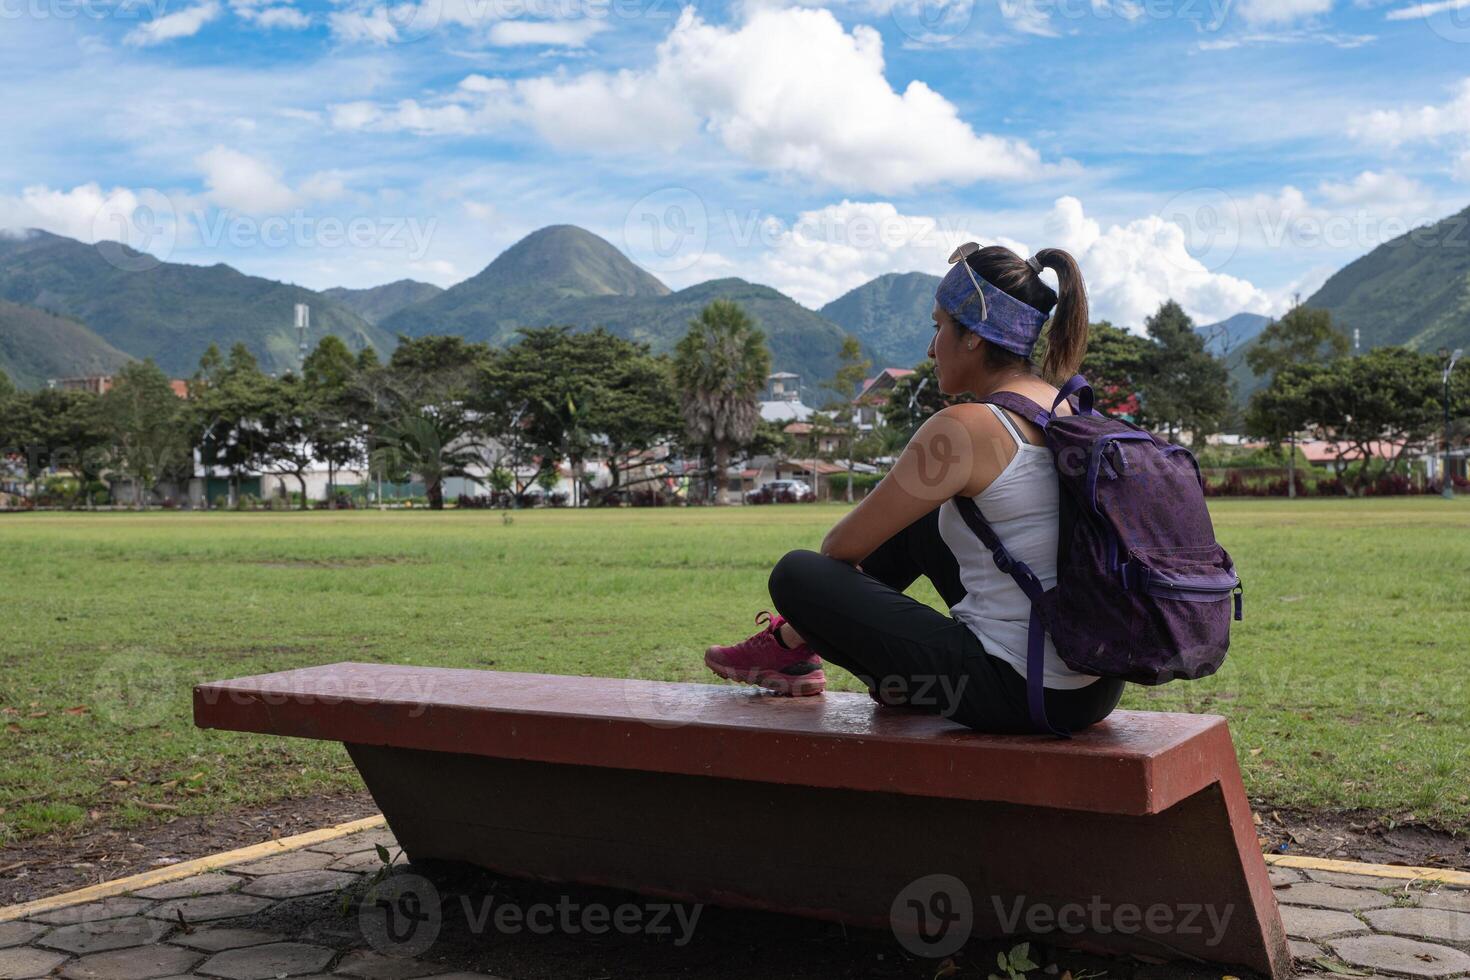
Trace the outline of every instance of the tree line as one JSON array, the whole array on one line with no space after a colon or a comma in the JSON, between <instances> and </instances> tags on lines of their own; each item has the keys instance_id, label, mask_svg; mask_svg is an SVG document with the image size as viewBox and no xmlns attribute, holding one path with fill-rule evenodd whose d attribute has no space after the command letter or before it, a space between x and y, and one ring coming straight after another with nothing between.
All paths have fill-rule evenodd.
<instances>
[{"instance_id":1,"label":"tree line","mask_svg":"<svg viewBox=\"0 0 1470 980\"><path fill-rule=\"evenodd\" d=\"M32 486L52 471L75 473L83 494L106 478L127 480L141 505L158 484L183 484L203 466L238 483L247 473L271 474L298 484L306 507L308 472L325 463L330 500L339 471L367 472L388 483L422 480L430 507L442 508L447 479L473 475L495 494L520 499L533 484L550 485L563 460L581 489L592 461L608 474L600 495L613 498L630 490L628 473L664 473L696 458L706 492L714 496L731 461L743 453L788 454L793 440L760 418L758 403L771 363L764 336L737 304L716 300L701 312L670 356L607 332L554 326L522 330L516 342L502 349L452 336L404 338L385 363L371 347L355 354L336 336L325 336L296 372L268 376L245 346L206 351L180 399L168 378L150 361L128 363L103 395L54 389L20 393L0 371L0 449ZM1187 433L1196 445L1228 426L1279 445L1305 432L1386 468L1385 443L1399 454L1432 438L1440 415L1438 358L1400 348L1380 348L1355 357L1326 312L1298 307L1267 327L1247 354L1252 371L1269 379L1238 418L1225 361L1212 353L1184 310L1171 300L1146 321L1144 334L1095 323L1083 368L1099 395L1100 407L1175 438ZM851 399L870 368L855 340L848 339L828 387L835 395L813 419L813 437L837 435L848 463L850 496L852 461L896 452L923 420L944 405L928 361L897 383L883 413L889 428L881 434L859 433ZM1374 475L1366 463L1353 472L1357 490ZM1470 396L1462 392L1451 414L1465 417Z\"/></svg>"},{"instance_id":2,"label":"tree line","mask_svg":"<svg viewBox=\"0 0 1470 980\"><path fill-rule=\"evenodd\" d=\"M53 471L71 472L85 490L108 476L129 481L141 505L157 484L187 482L201 466L237 482L248 473L272 474L297 483L305 507L308 472L325 463L330 497L340 470L368 471L388 483L421 479L431 508L443 508L445 481L454 476L484 476L490 490L519 497L566 462L581 487L587 464L595 459L607 469L611 494L622 490L628 468L696 456L721 472L733 455L772 434L759 431L758 400L771 364L762 334L737 305L717 300L699 314L670 358L601 329L582 331L560 326L524 329L515 343L502 349L452 336L404 337L385 363L371 347L354 354L338 337L327 335L305 359L299 372L268 376L243 343L224 353L211 346L187 382L187 398L178 397L169 378L150 361L131 362L115 373L109 390L100 395L58 388L20 393L0 371L0 448L32 485Z\"/></svg>"}]
</instances>

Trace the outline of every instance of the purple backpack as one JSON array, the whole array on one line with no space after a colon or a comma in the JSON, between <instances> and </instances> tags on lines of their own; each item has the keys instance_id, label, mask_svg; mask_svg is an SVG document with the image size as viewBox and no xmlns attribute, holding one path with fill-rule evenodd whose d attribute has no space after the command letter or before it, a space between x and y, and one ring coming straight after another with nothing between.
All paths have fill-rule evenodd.
<instances>
[{"instance_id":1,"label":"purple backpack","mask_svg":"<svg viewBox=\"0 0 1470 980\"><path fill-rule=\"evenodd\" d=\"M1028 647L1028 708L1036 730L1066 736L1047 722L1044 703L1044 639L1049 632L1059 657L1074 671L1154 686L1178 678L1195 679L1215 673L1227 654L1231 618L1241 619L1242 589L1230 556L1216 541L1197 462L1188 450L1168 443L1134 425L1095 412L1093 389L1080 374L1063 386L1049 412L1017 393L1001 391L982 399L1038 424L1053 455L1060 484L1060 527L1057 583L1046 591L1025 563L1013 559L970 497L955 498L959 513L991 552L999 569L1012 576L1032 602ZM1075 393L1074 415L1056 415L1056 408Z\"/></svg>"}]
</instances>

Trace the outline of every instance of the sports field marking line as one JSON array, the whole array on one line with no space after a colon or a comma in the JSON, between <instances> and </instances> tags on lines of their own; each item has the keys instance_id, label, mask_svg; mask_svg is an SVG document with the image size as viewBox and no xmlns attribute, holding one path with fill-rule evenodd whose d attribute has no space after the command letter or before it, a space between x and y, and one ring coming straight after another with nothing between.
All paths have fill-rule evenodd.
<instances>
[{"instance_id":1,"label":"sports field marking line","mask_svg":"<svg viewBox=\"0 0 1470 980\"><path fill-rule=\"evenodd\" d=\"M322 829L215 854L18 905L0 908L0 922L6 922L43 912L99 900L211 871L303 848L353 834L386 826L385 817L376 815ZM1346 874L1441 883L1470 888L1470 872L1433 868L1371 864L1347 861L1283 855L1264 855L1266 863L1274 866L1307 870L1332 871Z\"/></svg>"},{"instance_id":2,"label":"sports field marking line","mask_svg":"<svg viewBox=\"0 0 1470 980\"><path fill-rule=\"evenodd\" d=\"M301 849L353 834L386 826L385 818L381 814L325 828L210 855L17 905L0 908L0 924L39 913L99 900L278 854Z\"/></svg>"},{"instance_id":3,"label":"sports field marking line","mask_svg":"<svg viewBox=\"0 0 1470 980\"><path fill-rule=\"evenodd\" d=\"M1440 883L1460 887L1470 887L1470 872L1438 868L1374 864L1312 857L1268 854L1264 857L1268 864L1278 867L1308 870L1337 872L1352 875L1399 879L1409 882L1419 881Z\"/></svg>"}]
</instances>

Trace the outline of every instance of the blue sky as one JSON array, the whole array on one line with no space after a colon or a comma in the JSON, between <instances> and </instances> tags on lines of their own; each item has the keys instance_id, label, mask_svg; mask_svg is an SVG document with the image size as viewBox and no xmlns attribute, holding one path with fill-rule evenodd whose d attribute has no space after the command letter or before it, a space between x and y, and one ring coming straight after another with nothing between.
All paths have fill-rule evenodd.
<instances>
[{"instance_id":1,"label":"blue sky","mask_svg":"<svg viewBox=\"0 0 1470 980\"><path fill-rule=\"evenodd\" d=\"M551 223L575 223L605 236L675 288L726 275L767 283L814 307L885 271L941 271L948 251L965 239L1072 250L1083 264L1097 314L1133 326L1168 296L1205 321L1245 310L1272 313L1375 244L1470 204L1470 0L934 0L850 0L824 5L767 0L687 6L660 0L0 0L0 132L0 230L37 226L88 240L119 237L175 261L228 265L315 288L372 285L407 276L448 285L470 276L524 234Z\"/></svg>"}]
</instances>

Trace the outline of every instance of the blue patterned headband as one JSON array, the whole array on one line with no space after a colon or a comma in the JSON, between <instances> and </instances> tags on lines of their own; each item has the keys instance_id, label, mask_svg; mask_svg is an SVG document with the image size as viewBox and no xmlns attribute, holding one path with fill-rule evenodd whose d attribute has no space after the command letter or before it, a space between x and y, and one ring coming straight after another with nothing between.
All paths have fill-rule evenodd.
<instances>
[{"instance_id":1,"label":"blue patterned headband","mask_svg":"<svg viewBox=\"0 0 1470 980\"><path fill-rule=\"evenodd\" d=\"M1010 352L1029 358L1049 316L1016 299L975 274L967 260L980 246L972 244L960 246L951 257L952 267L941 282L936 294L936 303L966 329Z\"/></svg>"}]
</instances>

